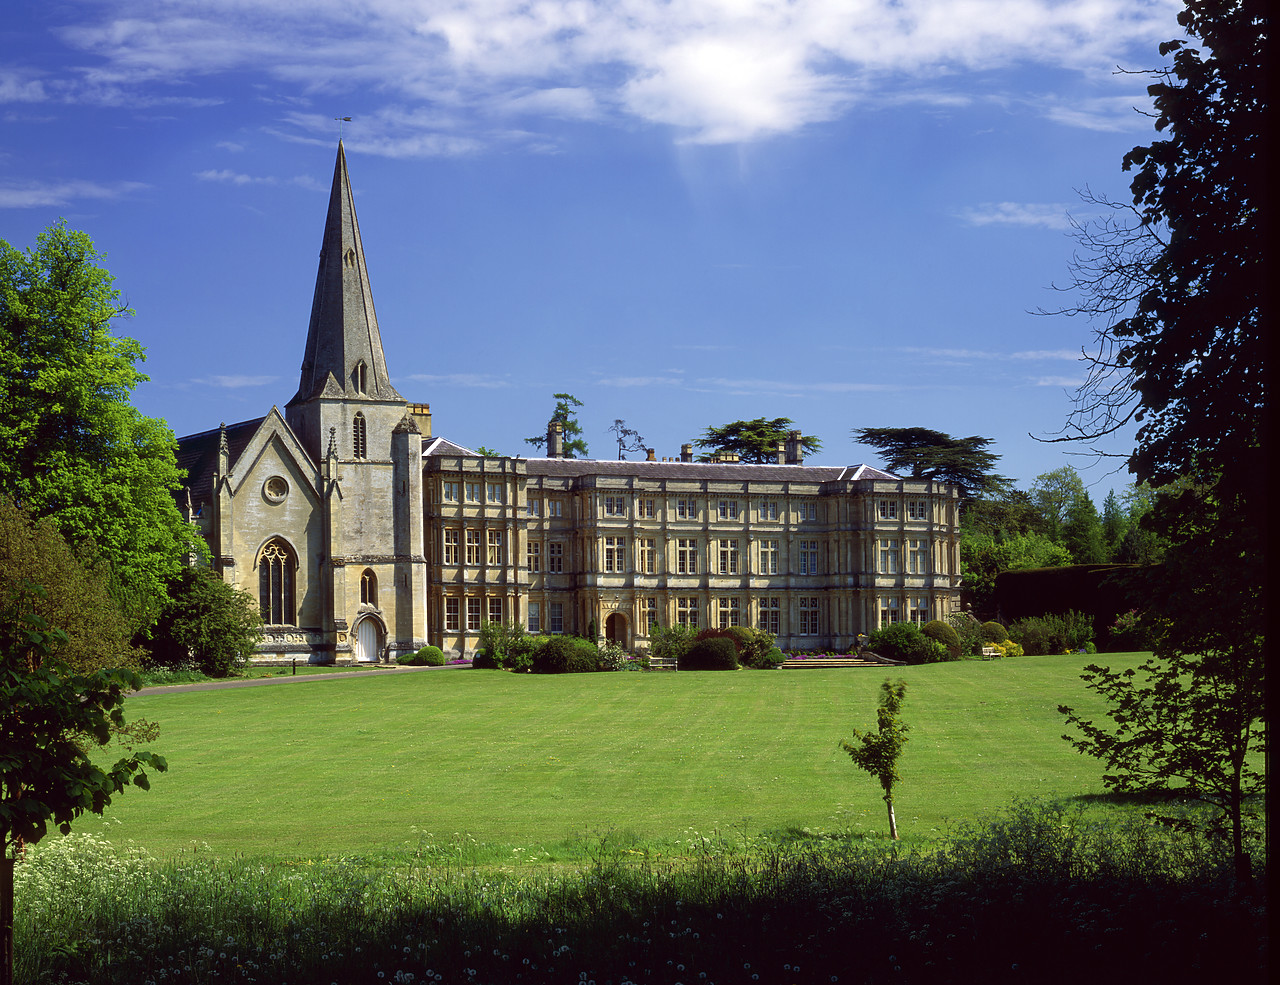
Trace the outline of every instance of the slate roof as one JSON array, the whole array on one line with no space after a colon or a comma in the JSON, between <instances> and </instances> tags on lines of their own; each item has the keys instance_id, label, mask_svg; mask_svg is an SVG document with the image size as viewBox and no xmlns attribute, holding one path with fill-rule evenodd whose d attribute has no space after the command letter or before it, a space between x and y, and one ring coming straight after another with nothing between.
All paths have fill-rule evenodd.
<instances>
[{"instance_id":1,"label":"slate roof","mask_svg":"<svg viewBox=\"0 0 1280 985\"><path fill-rule=\"evenodd\" d=\"M187 471L187 477L183 485L191 490L193 504L199 504L209 500L212 490L212 478L217 469L221 427L212 430L178 438L177 465ZM234 464L264 421L266 416L225 426L230 454L230 461Z\"/></svg>"},{"instance_id":2,"label":"slate roof","mask_svg":"<svg viewBox=\"0 0 1280 985\"><path fill-rule=\"evenodd\" d=\"M423 457L443 455L473 457L479 457L477 452L457 444L442 437L437 437L430 440L424 447L422 453Z\"/></svg>"},{"instance_id":3,"label":"slate roof","mask_svg":"<svg viewBox=\"0 0 1280 985\"><path fill-rule=\"evenodd\" d=\"M815 483L877 479L897 482L899 477L865 465L840 467L792 465L589 460L533 458L527 460L527 475L577 479L584 476L633 476L643 479L673 479L719 481L800 482Z\"/></svg>"}]
</instances>

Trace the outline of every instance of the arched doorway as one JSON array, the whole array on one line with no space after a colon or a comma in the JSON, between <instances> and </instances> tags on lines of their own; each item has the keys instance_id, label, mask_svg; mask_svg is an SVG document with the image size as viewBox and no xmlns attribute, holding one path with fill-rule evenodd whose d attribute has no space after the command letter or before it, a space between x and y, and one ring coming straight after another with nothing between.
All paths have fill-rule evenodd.
<instances>
[{"instance_id":1,"label":"arched doorway","mask_svg":"<svg viewBox=\"0 0 1280 985\"><path fill-rule=\"evenodd\" d=\"M625 648L627 644L627 624L626 617L621 613L616 612L608 615L605 626L605 635L608 640L616 643Z\"/></svg>"},{"instance_id":2,"label":"arched doorway","mask_svg":"<svg viewBox=\"0 0 1280 985\"><path fill-rule=\"evenodd\" d=\"M359 663L371 663L378 661L380 652L379 639L380 635L377 621L371 618L364 618L356 625L355 640L355 660Z\"/></svg>"}]
</instances>

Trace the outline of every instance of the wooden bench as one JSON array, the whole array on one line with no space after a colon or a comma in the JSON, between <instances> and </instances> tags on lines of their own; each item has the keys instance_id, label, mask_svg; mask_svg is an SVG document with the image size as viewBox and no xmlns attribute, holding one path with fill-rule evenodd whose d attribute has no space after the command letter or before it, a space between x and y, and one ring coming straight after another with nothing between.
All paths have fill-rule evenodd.
<instances>
[{"instance_id":1,"label":"wooden bench","mask_svg":"<svg viewBox=\"0 0 1280 985\"><path fill-rule=\"evenodd\" d=\"M648 670L657 671L665 670L676 671L677 667L675 658L669 657L655 657L650 655L648 659Z\"/></svg>"},{"instance_id":2,"label":"wooden bench","mask_svg":"<svg viewBox=\"0 0 1280 985\"><path fill-rule=\"evenodd\" d=\"M1003 656L1002 651L993 646L983 646L981 652L984 659L999 658Z\"/></svg>"}]
</instances>

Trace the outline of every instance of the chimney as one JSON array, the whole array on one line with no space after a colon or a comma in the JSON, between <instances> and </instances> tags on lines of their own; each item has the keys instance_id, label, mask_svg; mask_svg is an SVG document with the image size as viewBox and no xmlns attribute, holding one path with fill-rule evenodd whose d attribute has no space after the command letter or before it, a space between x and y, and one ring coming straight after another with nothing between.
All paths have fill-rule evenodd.
<instances>
[{"instance_id":1,"label":"chimney","mask_svg":"<svg viewBox=\"0 0 1280 985\"><path fill-rule=\"evenodd\" d=\"M562 422L554 419L548 423L547 438L547 458L558 459L564 457L563 428Z\"/></svg>"},{"instance_id":2,"label":"chimney","mask_svg":"<svg viewBox=\"0 0 1280 985\"><path fill-rule=\"evenodd\" d=\"M417 424L424 443L432 437L431 426L431 413L429 404L411 403L407 405L407 412Z\"/></svg>"},{"instance_id":3,"label":"chimney","mask_svg":"<svg viewBox=\"0 0 1280 985\"><path fill-rule=\"evenodd\" d=\"M655 456L655 450L652 448L647 448L646 451L646 461L652 462L656 461Z\"/></svg>"},{"instance_id":4,"label":"chimney","mask_svg":"<svg viewBox=\"0 0 1280 985\"><path fill-rule=\"evenodd\" d=\"M797 430L788 431L786 442L786 464L791 465L802 465L804 460L801 439L801 432Z\"/></svg>"},{"instance_id":5,"label":"chimney","mask_svg":"<svg viewBox=\"0 0 1280 985\"><path fill-rule=\"evenodd\" d=\"M782 439L778 439L776 443L775 452L775 460L776 464L781 465L787 464L787 459L786 442Z\"/></svg>"},{"instance_id":6,"label":"chimney","mask_svg":"<svg viewBox=\"0 0 1280 985\"><path fill-rule=\"evenodd\" d=\"M680 462L693 462L693 445L690 443L681 444Z\"/></svg>"}]
</instances>

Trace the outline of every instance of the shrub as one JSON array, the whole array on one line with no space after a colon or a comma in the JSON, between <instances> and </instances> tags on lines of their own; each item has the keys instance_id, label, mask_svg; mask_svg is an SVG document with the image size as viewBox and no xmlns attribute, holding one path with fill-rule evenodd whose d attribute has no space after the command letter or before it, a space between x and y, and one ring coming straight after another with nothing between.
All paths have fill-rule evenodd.
<instances>
[{"instance_id":1,"label":"shrub","mask_svg":"<svg viewBox=\"0 0 1280 985\"><path fill-rule=\"evenodd\" d=\"M755 669L775 669L779 668L785 659L783 652L775 646L768 651L757 663L750 665Z\"/></svg>"},{"instance_id":2,"label":"shrub","mask_svg":"<svg viewBox=\"0 0 1280 985\"><path fill-rule=\"evenodd\" d=\"M672 660L679 666L685 655L696 641L696 630L686 625L678 624L670 627L655 627L650 632L650 657L659 660Z\"/></svg>"},{"instance_id":3,"label":"shrub","mask_svg":"<svg viewBox=\"0 0 1280 985\"><path fill-rule=\"evenodd\" d=\"M934 620L924 624L921 628L923 635L945 646L949 652L951 659L958 659L962 654L960 637L951 625L941 620Z\"/></svg>"},{"instance_id":4,"label":"shrub","mask_svg":"<svg viewBox=\"0 0 1280 985\"><path fill-rule=\"evenodd\" d=\"M522 623L490 622L486 621L481 624L478 647L490 655L498 666L505 666L508 658L513 656L517 659L522 652L527 652L526 633Z\"/></svg>"},{"instance_id":5,"label":"shrub","mask_svg":"<svg viewBox=\"0 0 1280 985\"><path fill-rule=\"evenodd\" d=\"M1072 610L1064 614L1048 613L1042 616L1018 620L1009 627L1009 633L1012 640L1020 644L1027 655L1042 655L1086 649L1086 645L1092 642L1093 632L1092 618L1087 614Z\"/></svg>"},{"instance_id":6,"label":"shrub","mask_svg":"<svg viewBox=\"0 0 1280 985\"><path fill-rule=\"evenodd\" d=\"M988 644L1003 643L1009 640L1009 635L1006 629L1001 623L993 621L989 621L981 624L980 629L981 637L984 642Z\"/></svg>"},{"instance_id":7,"label":"shrub","mask_svg":"<svg viewBox=\"0 0 1280 985\"><path fill-rule=\"evenodd\" d=\"M678 665L678 670L733 670L738 668L737 651L731 638L726 636L706 638L696 641L690 649L686 652Z\"/></svg>"},{"instance_id":8,"label":"shrub","mask_svg":"<svg viewBox=\"0 0 1280 985\"><path fill-rule=\"evenodd\" d=\"M501 665L495 657L487 650L480 649L475 652L472 662L472 669L501 669Z\"/></svg>"},{"instance_id":9,"label":"shrub","mask_svg":"<svg viewBox=\"0 0 1280 985\"><path fill-rule=\"evenodd\" d=\"M1144 651L1153 649L1155 642L1155 634L1149 620L1135 609L1131 609L1120 614L1108 631L1108 648L1109 652Z\"/></svg>"},{"instance_id":10,"label":"shrub","mask_svg":"<svg viewBox=\"0 0 1280 985\"><path fill-rule=\"evenodd\" d=\"M776 637L764 631L744 626L732 626L724 628L705 628L697 632L696 640L719 638L731 639L735 646L739 663L745 667L762 668L769 652L776 645Z\"/></svg>"},{"instance_id":11,"label":"shrub","mask_svg":"<svg viewBox=\"0 0 1280 985\"><path fill-rule=\"evenodd\" d=\"M916 624L908 622L891 624L872 633L868 641L867 648L882 656L912 664L939 662L951 659L951 655L945 646L925 636Z\"/></svg>"},{"instance_id":12,"label":"shrub","mask_svg":"<svg viewBox=\"0 0 1280 985\"><path fill-rule=\"evenodd\" d=\"M550 637L541 635L532 636L523 634L518 638L510 641L505 655L502 660L503 667L510 671L520 673L531 672L534 652Z\"/></svg>"},{"instance_id":13,"label":"shrub","mask_svg":"<svg viewBox=\"0 0 1280 985\"><path fill-rule=\"evenodd\" d=\"M1003 641L991 641L986 645L997 650L999 656L1004 657L1024 656L1024 651L1020 644L1007 639Z\"/></svg>"},{"instance_id":14,"label":"shrub","mask_svg":"<svg viewBox=\"0 0 1280 985\"><path fill-rule=\"evenodd\" d=\"M534 673L554 674L559 673L583 673L594 672L600 669L599 654L594 644L582 638L566 636L549 637L533 654L531 669Z\"/></svg>"},{"instance_id":15,"label":"shrub","mask_svg":"<svg viewBox=\"0 0 1280 985\"><path fill-rule=\"evenodd\" d=\"M630 669L634 664L626 650L619 644L612 640L605 640L599 648L598 653L598 666L601 671L620 671Z\"/></svg>"},{"instance_id":16,"label":"shrub","mask_svg":"<svg viewBox=\"0 0 1280 985\"><path fill-rule=\"evenodd\" d=\"M432 645L426 645L414 653L410 654L401 654L397 659L398 664L411 666L443 666L446 661L442 650Z\"/></svg>"},{"instance_id":17,"label":"shrub","mask_svg":"<svg viewBox=\"0 0 1280 985\"><path fill-rule=\"evenodd\" d=\"M984 642L981 632L981 625L977 619L967 612L962 611L953 613L949 616L947 622L955 631L959 639L960 651L960 656L974 656L979 655Z\"/></svg>"}]
</instances>

